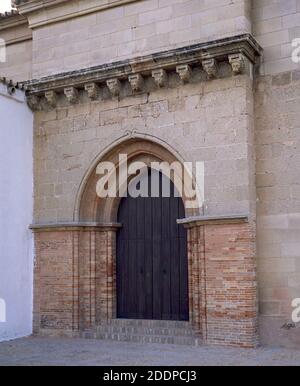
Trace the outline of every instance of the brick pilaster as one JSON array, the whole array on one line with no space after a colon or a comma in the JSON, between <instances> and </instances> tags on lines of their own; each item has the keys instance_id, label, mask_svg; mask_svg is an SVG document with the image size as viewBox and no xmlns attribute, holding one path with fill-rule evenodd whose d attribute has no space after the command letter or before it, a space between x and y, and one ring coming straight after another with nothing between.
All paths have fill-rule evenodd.
<instances>
[{"instance_id":1,"label":"brick pilaster","mask_svg":"<svg viewBox=\"0 0 300 386\"><path fill-rule=\"evenodd\" d=\"M242 347L255 347L258 342L258 318L257 299L255 227L247 222L233 221L227 221L223 220L192 222L188 223L188 246L190 275L190 307L191 321L195 329L202 337L205 343L237 346Z\"/></svg>"}]
</instances>

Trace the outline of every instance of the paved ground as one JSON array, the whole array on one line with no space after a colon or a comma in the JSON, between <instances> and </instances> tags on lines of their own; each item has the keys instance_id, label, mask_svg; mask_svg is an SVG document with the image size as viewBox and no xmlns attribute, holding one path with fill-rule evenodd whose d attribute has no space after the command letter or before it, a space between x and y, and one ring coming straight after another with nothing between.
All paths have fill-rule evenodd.
<instances>
[{"instance_id":1,"label":"paved ground","mask_svg":"<svg viewBox=\"0 0 300 386\"><path fill-rule=\"evenodd\" d=\"M300 366L300 351L283 349L261 348L257 350L247 350L207 347L193 347L166 345L146 345L94 340L34 338L26 338L13 341L0 343L0 365L47 365L52 366L56 365L107 366L124 366L147 365L151 366L204 365L238 365L261 366L268 365L272 366L287 365Z\"/></svg>"}]
</instances>

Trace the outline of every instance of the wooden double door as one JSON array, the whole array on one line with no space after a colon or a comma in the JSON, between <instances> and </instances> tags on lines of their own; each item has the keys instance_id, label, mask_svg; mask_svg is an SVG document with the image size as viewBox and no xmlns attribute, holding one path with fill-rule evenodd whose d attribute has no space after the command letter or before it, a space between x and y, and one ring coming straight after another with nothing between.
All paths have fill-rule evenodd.
<instances>
[{"instance_id":1,"label":"wooden double door","mask_svg":"<svg viewBox=\"0 0 300 386\"><path fill-rule=\"evenodd\" d=\"M155 197L144 197L133 198L129 196L121 200L118 215L118 220L122 225L117 237L117 317L125 319L168 320L174 320L185 321L189 319L188 274L187 243L187 234L183 226L177 225L177 219L183 218L185 214L182 199L176 196L173 183L170 180L170 197L163 197L162 188ZM151 191L151 172L147 173L149 194ZM159 173L159 180L162 185L166 177Z\"/></svg>"}]
</instances>

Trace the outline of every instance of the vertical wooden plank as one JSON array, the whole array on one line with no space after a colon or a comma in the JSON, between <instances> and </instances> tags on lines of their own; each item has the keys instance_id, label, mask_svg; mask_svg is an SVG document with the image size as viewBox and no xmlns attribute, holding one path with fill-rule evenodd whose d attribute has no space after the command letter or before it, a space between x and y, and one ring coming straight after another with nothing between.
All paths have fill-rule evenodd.
<instances>
[{"instance_id":1,"label":"vertical wooden plank","mask_svg":"<svg viewBox=\"0 0 300 386\"><path fill-rule=\"evenodd\" d=\"M153 244L152 239L153 241L152 208L152 201L150 197L145 199L145 216L144 220L145 228L145 288L145 308L146 306L145 317L147 319L153 319Z\"/></svg>"},{"instance_id":2,"label":"vertical wooden plank","mask_svg":"<svg viewBox=\"0 0 300 386\"><path fill-rule=\"evenodd\" d=\"M177 219L184 216L184 207L181 199L174 196L174 187L172 183L171 188L172 198L163 198L161 189L159 198L124 198L121 202L119 210L118 221L122 223L123 227L118 233L117 240L117 281L118 317L144 319L188 320L189 316L188 293L188 267L186 231L177 225ZM151 190L150 181L152 177L149 173L149 190ZM160 174L160 184L165 177Z\"/></svg>"},{"instance_id":3,"label":"vertical wooden plank","mask_svg":"<svg viewBox=\"0 0 300 386\"><path fill-rule=\"evenodd\" d=\"M162 319L162 286L163 276L161 260L162 232L162 202L161 197L157 198L151 198L152 202L152 215L153 249L153 318L158 320ZM161 175L160 177L160 183L162 180Z\"/></svg>"},{"instance_id":4,"label":"vertical wooden plank","mask_svg":"<svg viewBox=\"0 0 300 386\"><path fill-rule=\"evenodd\" d=\"M144 220L145 216L145 198L140 197L136 199L137 209L137 233L136 237L137 249L137 313L139 318L146 318L146 307L145 284L145 224Z\"/></svg>"},{"instance_id":5,"label":"vertical wooden plank","mask_svg":"<svg viewBox=\"0 0 300 386\"><path fill-rule=\"evenodd\" d=\"M180 271L179 267L180 255L178 239L178 227L176 222L178 218L178 198L174 197L170 197L170 212L171 234L171 258L172 262L171 267L171 310L172 312L171 319L175 320L179 320L180 308Z\"/></svg>"},{"instance_id":6,"label":"vertical wooden plank","mask_svg":"<svg viewBox=\"0 0 300 386\"><path fill-rule=\"evenodd\" d=\"M161 256L162 278L162 295L161 293L162 301L162 319L167 320L171 319L171 299L172 295L171 290L171 269L172 263L171 249L170 226L170 198L162 198L162 243Z\"/></svg>"}]
</instances>

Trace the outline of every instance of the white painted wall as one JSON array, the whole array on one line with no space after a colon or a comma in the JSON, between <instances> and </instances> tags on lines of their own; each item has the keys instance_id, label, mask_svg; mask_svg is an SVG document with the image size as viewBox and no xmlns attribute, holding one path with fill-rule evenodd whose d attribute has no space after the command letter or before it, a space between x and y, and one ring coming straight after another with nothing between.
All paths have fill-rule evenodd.
<instances>
[{"instance_id":1,"label":"white painted wall","mask_svg":"<svg viewBox=\"0 0 300 386\"><path fill-rule=\"evenodd\" d=\"M32 159L33 127L33 117L25 102L23 93L17 90L14 96L9 96L5 85L0 83L0 341L7 340L31 334L32 328L33 263L33 239L28 226L32 223L33 203L33 163Z\"/></svg>"}]
</instances>

